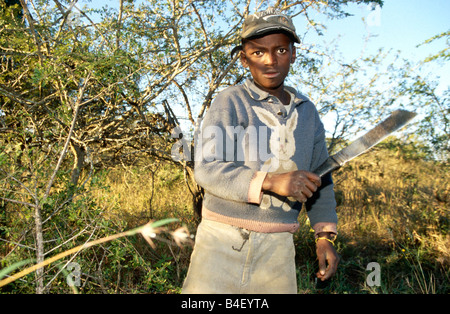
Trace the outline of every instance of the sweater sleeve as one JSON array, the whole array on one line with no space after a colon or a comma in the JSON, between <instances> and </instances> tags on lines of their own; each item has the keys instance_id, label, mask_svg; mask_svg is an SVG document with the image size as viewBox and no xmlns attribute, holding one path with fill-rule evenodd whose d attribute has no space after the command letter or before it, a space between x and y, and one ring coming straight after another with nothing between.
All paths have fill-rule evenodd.
<instances>
[{"instance_id":1,"label":"sweater sleeve","mask_svg":"<svg viewBox=\"0 0 450 314\"><path fill-rule=\"evenodd\" d=\"M237 153L236 135L235 131L238 124L237 118L236 107L232 98L223 93L219 93L202 121L201 131L196 138L195 157L195 165L194 172L197 183L210 193L221 198L240 202L255 203L259 204L262 197L261 188L265 177L265 173L251 168L245 165L243 158Z\"/></svg>"},{"instance_id":2,"label":"sweater sleeve","mask_svg":"<svg viewBox=\"0 0 450 314\"><path fill-rule=\"evenodd\" d=\"M336 204L334 191L334 187L331 174L329 174L322 177L322 185L306 203L307 213L312 227L317 235L317 233L326 231L337 234L337 223ZM324 162L329 157L325 139L325 130L323 125L317 112L316 113L316 127L312 160L310 170L312 171Z\"/></svg>"}]
</instances>

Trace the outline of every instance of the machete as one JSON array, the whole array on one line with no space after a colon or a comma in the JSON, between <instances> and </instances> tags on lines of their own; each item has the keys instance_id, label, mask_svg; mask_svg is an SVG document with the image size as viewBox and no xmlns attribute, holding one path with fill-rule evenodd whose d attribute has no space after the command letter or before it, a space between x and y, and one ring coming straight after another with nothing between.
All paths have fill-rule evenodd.
<instances>
[{"instance_id":1,"label":"machete","mask_svg":"<svg viewBox=\"0 0 450 314\"><path fill-rule=\"evenodd\" d=\"M381 141L389 135L405 125L416 116L416 114L405 110L396 110L391 115L368 132L337 153L331 156L321 165L313 171L313 172L321 177L328 173L337 169L344 165L348 161L360 155Z\"/></svg>"}]
</instances>

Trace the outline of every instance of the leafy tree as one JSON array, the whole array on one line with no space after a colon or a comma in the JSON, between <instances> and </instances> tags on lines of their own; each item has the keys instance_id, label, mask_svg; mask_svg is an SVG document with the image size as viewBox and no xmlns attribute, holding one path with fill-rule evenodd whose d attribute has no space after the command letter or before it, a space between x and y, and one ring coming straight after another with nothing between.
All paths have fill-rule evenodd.
<instances>
[{"instance_id":1,"label":"leafy tree","mask_svg":"<svg viewBox=\"0 0 450 314\"><path fill-rule=\"evenodd\" d=\"M405 95L409 95L411 102L422 115L423 117L418 126L418 135L424 139L429 146L430 155L439 160L446 162L450 161L450 122L449 118L450 114L450 87L446 86L442 92L438 90L438 82L439 78L433 77L430 78L422 74L427 72L423 70L424 66L434 63L441 64L448 61L450 58L449 49L450 31L446 31L430 38L423 43L424 45L440 39L446 39L446 48L424 59L417 69L412 69L407 72L408 67L403 68L402 74L403 82L400 91Z\"/></svg>"}]
</instances>

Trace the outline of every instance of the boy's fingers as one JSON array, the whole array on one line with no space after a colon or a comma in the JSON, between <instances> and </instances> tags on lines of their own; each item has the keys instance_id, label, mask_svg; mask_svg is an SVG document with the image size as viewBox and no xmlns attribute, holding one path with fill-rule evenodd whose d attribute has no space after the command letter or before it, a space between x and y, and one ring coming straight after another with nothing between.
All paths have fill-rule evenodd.
<instances>
[{"instance_id":1,"label":"boy's fingers","mask_svg":"<svg viewBox=\"0 0 450 314\"><path fill-rule=\"evenodd\" d=\"M336 264L331 263L331 265L330 263L327 270L326 268L325 275L322 280L326 280L330 278L335 274L337 269Z\"/></svg>"},{"instance_id":2,"label":"boy's fingers","mask_svg":"<svg viewBox=\"0 0 450 314\"><path fill-rule=\"evenodd\" d=\"M307 201L303 198L308 198L312 197L314 192L316 192L321 183L320 181L320 177L312 173L307 172L303 171L299 171L298 176L294 181L294 185L296 186L295 194L296 198L300 201Z\"/></svg>"},{"instance_id":3,"label":"boy's fingers","mask_svg":"<svg viewBox=\"0 0 450 314\"><path fill-rule=\"evenodd\" d=\"M319 273L321 276L321 278L325 278L323 277L326 273L327 267L326 265L326 261L325 258L319 258Z\"/></svg>"},{"instance_id":4,"label":"boy's fingers","mask_svg":"<svg viewBox=\"0 0 450 314\"><path fill-rule=\"evenodd\" d=\"M317 175L311 172L305 171L298 171L298 175L300 180L313 183L315 186L320 187L321 183L321 178Z\"/></svg>"},{"instance_id":5,"label":"boy's fingers","mask_svg":"<svg viewBox=\"0 0 450 314\"><path fill-rule=\"evenodd\" d=\"M335 275L339 261L339 257L333 248L329 246L329 243L325 243L326 245L324 248L323 244L319 245L319 241L317 245L317 252L319 271L316 276L323 281L328 279Z\"/></svg>"},{"instance_id":6,"label":"boy's fingers","mask_svg":"<svg viewBox=\"0 0 450 314\"><path fill-rule=\"evenodd\" d=\"M306 174L307 178L311 181L318 187L320 187L321 183L321 179L318 175L311 172L306 172Z\"/></svg>"}]
</instances>

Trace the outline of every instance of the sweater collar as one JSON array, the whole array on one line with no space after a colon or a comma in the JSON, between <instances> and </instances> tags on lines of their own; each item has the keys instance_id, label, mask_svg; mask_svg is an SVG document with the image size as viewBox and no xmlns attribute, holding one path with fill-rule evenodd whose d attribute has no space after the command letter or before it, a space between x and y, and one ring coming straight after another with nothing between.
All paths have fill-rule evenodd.
<instances>
[{"instance_id":1,"label":"sweater collar","mask_svg":"<svg viewBox=\"0 0 450 314\"><path fill-rule=\"evenodd\" d=\"M261 101L266 99L270 97L271 96L268 92L264 91L255 85L254 80L249 78L244 83L244 85L247 90L249 94L254 100ZM293 88L289 86L285 86L285 89L292 93L295 97L294 102L293 101L294 106L298 105L303 102L308 101L308 98L300 94Z\"/></svg>"}]
</instances>

